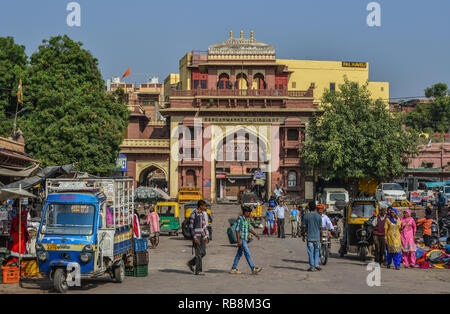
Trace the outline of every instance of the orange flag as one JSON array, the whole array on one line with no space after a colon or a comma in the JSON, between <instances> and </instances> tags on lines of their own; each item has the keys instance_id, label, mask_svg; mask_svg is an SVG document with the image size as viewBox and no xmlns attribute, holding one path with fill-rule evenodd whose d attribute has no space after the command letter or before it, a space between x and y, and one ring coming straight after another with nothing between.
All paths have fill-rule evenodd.
<instances>
[{"instance_id":1,"label":"orange flag","mask_svg":"<svg viewBox=\"0 0 450 314\"><path fill-rule=\"evenodd\" d=\"M122 79L127 76L130 75L130 68L128 68L124 75L123 74Z\"/></svg>"}]
</instances>

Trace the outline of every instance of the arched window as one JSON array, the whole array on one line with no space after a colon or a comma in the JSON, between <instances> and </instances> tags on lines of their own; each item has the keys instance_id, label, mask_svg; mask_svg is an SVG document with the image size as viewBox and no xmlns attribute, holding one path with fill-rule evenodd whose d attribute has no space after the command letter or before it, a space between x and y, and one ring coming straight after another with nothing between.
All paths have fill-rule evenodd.
<instances>
[{"instance_id":1,"label":"arched window","mask_svg":"<svg viewBox=\"0 0 450 314\"><path fill-rule=\"evenodd\" d=\"M287 140L290 141L297 141L299 138L299 134L298 130L294 129L288 129L287 134Z\"/></svg>"},{"instance_id":2,"label":"arched window","mask_svg":"<svg viewBox=\"0 0 450 314\"><path fill-rule=\"evenodd\" d=\"M248 84L247 77L244 73L240 73L236 76L235 89L248 89Z\"/></svg>"},{"instance_id":3,"label":"arched window","mask_svg":"<svg viewBox=\"0 0 450 314\"><path fill-rule=\"evenodd\" d=\"M253 77L253 83L252 88L254 89L263 90L261 89L266 89L266 85L263 74L259 73L256 73Z\"/></svg>"},{"instance_id":4,"label":"arched window","mask_svg":"<svg viewBox=\"0 0 450 314\"><path fill-rule=\"evenodd\" d=\"M231 87L231 83L229 77L227 73L223 73L219 75L219 78L217 86L218 89L230 89Z\"/></svg>"},{"instance_id":5,"label":"arched window","mask_svg":"<svg viewBox=\"0 0 450 314\"><path fill-rule=\"evenodd\" d=\"M194 170L188 170L187 172L186 170L186 175L185 182L186 186L191 187L196 187L197 185L196 175Z\"/></svg>"},{"instance_id":6,"label":"arched window","mask_svg":"<svg viewBox=\"0 0 450 314\"><path fill-rule=\"evenodd\" d=\"M288 174L288 187L293 187L297 186L297 172L293 170L290 170Z\"/></svg>"}]
</instances>

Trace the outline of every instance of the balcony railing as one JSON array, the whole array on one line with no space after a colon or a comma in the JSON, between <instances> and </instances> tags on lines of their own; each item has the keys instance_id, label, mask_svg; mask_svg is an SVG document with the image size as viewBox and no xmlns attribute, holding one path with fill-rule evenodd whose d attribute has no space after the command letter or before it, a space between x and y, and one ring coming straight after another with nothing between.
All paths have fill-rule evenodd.
<instances>
[{"instance_id":1,"label":"balcony railing","mask_svg":"<svg viewBox=\"0 0 450 314\"><path fill-rule=\"evenodd\" d=\"M205 89L185 90L181 90L171 89L171 97L215 97L219 96L238 97L253 97L257 96L266 97L313 97L312 90L302 91L289 91L285 90L265 89Z\"/></svg>"},{"instance_id":2,"label":"balcony railing","mask_svg":"<svg viewBox=\"0 0 450 314\"><path fill-rule=\"evenodd\" d=\"M124 139L121 145L123 147L139 147L168 148L169 146L170 140L168 139Z\"/></svg>"},{"instance_id":3,"label":"balcony railing","mask_svg":"<svg viewBox=\"0 0 450 314\"><path fill-rule=\"evenodd\" d=\"M285 165L295 165L300 163L300 157L286 157L288 158L284 158L282 162Z\"/></svg>"},{"instance_id":4,"label":"balcony railing","mask_svg":"<svg viewBox=\"0 0 450 314\"><path fill-rule=\"evenodd\" d=\"M157 102L159 101L147 100L128 100L128 105L139 106L151 106L160 105L163 103Z\"/></svg>"}]
</instances>

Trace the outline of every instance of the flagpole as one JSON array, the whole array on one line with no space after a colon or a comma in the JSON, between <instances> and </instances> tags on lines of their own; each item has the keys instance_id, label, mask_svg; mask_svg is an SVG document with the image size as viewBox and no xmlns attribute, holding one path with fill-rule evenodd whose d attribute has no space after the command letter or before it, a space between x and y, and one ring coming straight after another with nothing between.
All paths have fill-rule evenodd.
<instances>
[{"instance_id":1,"label":"flagpole","mask_svg":"<svg viewBox=\"0 0 450 314\"><path fill-rule=\"evenodd\" d=\"M19 253L19 280L20 282L21 274L21 269L22 271L21 262L21 235L22 231L21 224L22 224L21 217L22 217L21 212L21 198L17 199L19 200ZM19 188L19 192L22 188L20 183Z\"/></svg>"},{"instance_id":2,"label":"flagpole","mask_svg":"<svg viewBox=\"0 0 450 314\"><path fill-rule=\"evenodd\" d=\"M19 84L19 90L17 93L17 99L15 115L13 129L13 135L12 133L13 140L16 133L16 128L17 124L16 124L18 109L19 102L23 102L23 101L22 97L23 99L22 84L20 79ZM20 92L20 97L19 95Z\"/></svg>"},{"instance_id":3,"label":"flagpole","mask_svg":"<svg viewBox=\"0 0 450 314\"><path fill-rule=\"evenodd\" d=\"M12 136L14 139L14 137L16 133L16 125L17 115L18 109L19 99L16 104L15 117L14 116L13 132Z\"/></svg>"}]
</instances>

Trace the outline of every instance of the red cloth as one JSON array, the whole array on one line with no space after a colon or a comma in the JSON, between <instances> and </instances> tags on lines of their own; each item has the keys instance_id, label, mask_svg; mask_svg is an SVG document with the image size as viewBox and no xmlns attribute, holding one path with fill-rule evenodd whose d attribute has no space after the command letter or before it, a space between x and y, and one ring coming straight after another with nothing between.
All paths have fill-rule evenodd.
<instances>
[{"instance_id":1,"label":"red cloth","mask_svg":"<svg viewBox=\"0 0 450 314\"><path fill-rule=\"evenodd\" d=\"M26 211L22 211L21 230L21 236L20 253L19 250L19 218L18 214L12 221L10 232L10 235L13 239L13 243L9 243L9 250L16 253L25 254L26 250L26 243L28 242L29 236L27 228L27 213Z\"/></svg>"},{"instance_id":2,"label":"red cloth","mask_svg":"<svg viewBox=\"0 0 450 314\"><path fill-rule=\"evenodd\" d=\"M141 238L140 226L138 216L135 214L134 213L133 220L133 224L134 236L137 238Z\"/></svg>"}]
</instances>

